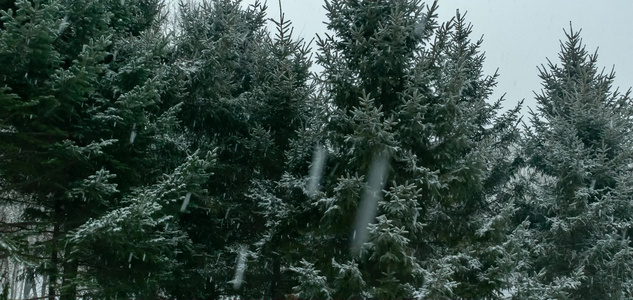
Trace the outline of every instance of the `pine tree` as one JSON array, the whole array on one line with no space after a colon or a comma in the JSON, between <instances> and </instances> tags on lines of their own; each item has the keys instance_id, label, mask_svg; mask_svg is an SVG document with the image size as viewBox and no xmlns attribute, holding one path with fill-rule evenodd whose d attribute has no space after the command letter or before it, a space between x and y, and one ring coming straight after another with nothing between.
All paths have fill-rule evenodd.
<instances>
[{"instance_id":1,"label":"pine tree","mask_svg":"<svg viewBox=\"0 0 633 300\"><path fill-rule=\"evenodd\" d=\"M63 234L86 219L87 214L81 211L89 207L98 207L104 203L96 199L87 207L80 194L72 194L71 189L93 174L98 176L98 160L103 153L102 149L114 143L108 139L92 139L80 130L89 128L88 109L96 99L90 95L95 91L96 81L103 68L100 62L105 55L105 50L110 41L100 35L79 49L73 49L74 54L61 53L60 47L66 46L60 36L66 28L63 20L64 8L58 1L45 2L17 1L15 10L3 11L3 29L0 33L0 59L3 65L12 67L3 69L2 116L2 144L3 150L2 169L4 189L29 196L35 203L25 212L31 219L45 225L36 232L48 230L54 232L45 245L49 250L49 295L56 295L59 268L64 267L64 284L62 288L64 294L72 293L74 286L71 282L73 268L61 253ZM96 26L102 25L108 21L105 15L95 15L93 21ZM107 175L102 183L109 184Z\"/></svg>"},{"instance_id":2,"label":"pine tree","mask_svg":"<svg viewBox=\"0 0 633 300\"><path fill-rule=\"evenodd\" d=\"M29 201L24 216L34 224L26 233L45 240L27 246L18 256L30 258L49 279L49 297L74 298L78 292L77 287L99 279L92 271L101 261L87 259L94 254L70 237L88 221L118 208L120 195L128 195L140 185L155 183L160 175L184 161L183 154L176 154L183 145L178 139L176 115L179 107L161 105L161 95L169 87L161 57L166 43L152 34L152 29L159 29L155 22L160 6L160 1L133 1L128 3L130 10L121 10L122 2L94 1L16 1L16 10L2 11L2 29L0 33L0 62L11 67L2 69L2 90L0 96L3 109L0 114L2 147L1 169L3 189ZM174 155L173 159L166 160L170 152ZM33 259L44 256L48 259Z\"/></svg>"},{"instance_id":3,"label":"pine tree","mask_svg":"<svg viewBox=\"0 0 633 300\"><path fill-rule=\"evenodd\" d=\"M192 212L182 222L187 228L206 228L190 234L195 241L204 244L216 292L215 297L222 295L239 295L243 297L282 297L291 291L284 282L287 277L285 270L292 264L287 262L298 244L296 227L303 222L300 215L293 215L303 209L301 199L306 199L291 172L307 167L305 146L296 141L305 122L308 109L307 102L312 89L308 83L310 62L308 58L309 48L301 41L293 40L290 23L282 18L278 21L275 36L265 30L265 7L258 3L243 9L238 0L204 1L198 5L182 5L176 53L186 95L182 116L192 144L203 149L212 146L218 148L218 162L214 169L214 175L207 184L211 199L206 205L210 215ZM209 235L209 228L222 234ZM304 151L300 158L295 155L294 151Z\"/></svg>"},{"instance_id":4,"label":"pine tree","mask_svg":"<svg viewBox=\"0 0 633 300\"><path fill-rule=\"evenodd\" d=\"M315 140L307 132L313 124L313 115L318 108L312 100L313 85L309 84L310 74L309 46L302 40L294 40L291 24L280 10L279 20L273 20L276 26L276 32L265 37L259 49L258 69L253 80L253 87L250 93L257 106L254 111L253 118L255 122L246 145L251 151L250 155L254 160L251 164L254 174L247 197L251 199L260 223L266 228L260 232L254 244L259 260L252 265L253 271L249 272L250 279L248 285L256 290L268 290L270 298L280 298L292 293L288 280L291 266L300 259L304 246L302 235L313 210L305 193L305 184L304 179Z\"/></svg>"},{"instance_id":5,"label":"pine tree","mask_svg":"<svg viewBox=\"0 0 633 300\"><path fill-rule=\"evenodd\" d=\"M189 154L195 150L187 139L178 116L183 106L180 102L172 103L172 96L180 94L181 85L172 77L176 72L165 63L169 55L167 39L157 30L146 30L138 36L120 40L113 51L116 55L110 63L108 81L110 85L104 86L104 92L117 100L105 107L95 115L112 126L107 133L124 141L124 146L113 150L109 168L117 171L120 182L117 187L120 191L116 200L117 205L110 207L104 216L92 219L87 225L105 222L112 214L130 209L136 214L137 201L146 201L140 193L150 193L154 189L161 189L162 178L177 171L190 174L172 174L184 177L183 184L191 185L199 176L208 179L202 170L185 170ZM74 238L83 245L79 253L93 258L87 266L86 285L93 288L91 292L100 297L120 297L133 295L152 298L159 294L188 298L199 296L205 289L208 276L198 261L202 255L199 246L193 243L186 229L177 224L184 214L198 208L199 202L208 196L203 188L196 188L185 195L165 192L161 199L155 199L162 207L151 204L155 211L141 212L141 227L153 222L165 227L164 232L153 233L161 237L151 242L141 240L131 244L131 237L142 239L142 233L155 229L159 225L143 229L127 228L135 231L127 238L123 235L88 237L84 232L81 238ZM136 259L144 258L133 268L124 269L129 263L128 253L133 253ZM101 251L103 245L108 243L117 251ZM165 257L165 252L174 253ZM182 190L183 185L174 187Z\"/></svg>"},{"instance_id":6,"label":"pine tree","mask_svg":"<svg viewBox=\"0 0 633 300\"><path fill-rule=\"evenodd\" d=\"M328 26L336 34L319 40L317 44L321 50L316 59L325 69L322 80L324 97L331 109L329 115L327 138L325 142L328 166L322 183L323 191L315 196L314 200L321 210L322 219L319 224L312 225L316 235L314 254L307 256L316 259L315 266L327 276L329 287L334 288L333 298L362 297L369 295L380 297L410 297L413 289L406 284L421 283L418 270L410 270L417 267L418 261L409 259L413 252L409 244L410 233L416 230L417 222L403 226L383 217L384 222L370 228L368 232L355 232L360 237L368 237L370 242L362 257L357 257L363 242L355 243L356 254L349 251L354 239L355 213L362 195L367 195L371 202L379 200L372 195L382 193L382 185L387 184L386 189L397 185L390 174L388 184L384 167L400 150L396 136L396 109L407 82L407 73L421 44L414 31L416 27L422 27L422 34L429 32L431 25L421 21L432 15L433 11L424 13L418 1L375 2L363 1L326 1L327 14L330 20ZM372 160L379 157L382 162L378 163L376 178L364 179L372 167ZM379 186L365 186L365 181L374 182ZM398 273L395 269L403 266L407 268ZM416 203L411 214L418 208Z\"/></svg>"},{"instance_id":7,"label":"pine tree","mask_svg":"<svg viewBox=\"0 0 633 300\"><path fill-rule=\"evenodd\" d=\"M179 70L177 77L182 83L182 92L184 104L180 117L187 132L187 140L195 147L207 151L217 147L217 163L213 169L214 175L205 185L210 195L199 204L204 209L189 211L179 222L189 233L194 243L201 245L204 255L200 264L209 270L206 279L211 287L208 297L215 298L226 295L257 293L245 287L236 292L235 287L241 287L240 283L232 284L239 255L255 238L257 229L262 227L253 222L252 207L245 195L248 191L252 174L250 152L246 144L251 129L254 103L248 96L257 65L255 56L265 20L263 7L256 5L243 10L237 0L214 0L180 5L174 48L174 64ZM247 266L251 258L245 256Z\"/></svg>"},{"instance_id":8,"label":"pine tree","mask_svg":"<svg viewBox=\"0 0 633 300\"><path fill-rule=\"evenodd\" d=\"M327 117L328 133L325 141L328 163L322 185L324 189L312 199L323 217L312 233L317 245L311 254L310 267L327 278L320 290L331 290L334 298L361 297L398 298L405 297L454 297L477 298L494 297L503 287L503 273L498 266L496 249L503 241L503 233L497 224L504 221L494 217L503 205L496 197L515 164L513 157L505 154L517 135L516 129L518 107L502 115L498 115L502 100L487 103L497 75L484 76L482 71L483 55L478 52L481 41L473 43L468 39L471 29L462 15L438 27L435 18L436 2L425 11L420 1L329 1L326 5L333 35L320 40L318 60L325 68L321 81L324 98L331 112ZM302 266L296 265L295 271L300 274Z\"/></svg>"},{"instance_id":9,"label":"pine tree","mask_svg":"<svg viewBox=\"0 0 633 300\"><path fill-rule=\"evenodd\" d=\"M77 254L94 259L94 263L88 264L85 286L88 291L85 295L102 299L122 297L154 298L164 295L186 298L193 297L204 297L204 288L197 285L196 273L189 270L187 261L199 254L187 233L178 223L179 214L187 210L197 209L189 204L192 198L207 194L203 187L210 175L209 170L213 162L213 153L201 155L197 152L192 154L170 174L165 174L156 184L137 188L122 199L122 205L97 218L90 220L74 231L70 241L79 245Z\"/></svg>"},{"instance_id":10,"label":"pine tree","mask_svg":"<svg viewBox=\"0 0 633 300\"><path fill-rule=\"evenodd\" d=\"M484 75L483 68L484 56L479 50L483 40L472 42L469 37L473 28L458 11L455 18L438 29L434 40L415 73L418 88L412 94L412 98L426 97L422 107L412 105L412 101L406 104L405 116L409 125L402 127L409 137L403 141L415 141L410 146L415 162L424 166L421 173L427 182L437 181L437 187L428 184L421 199L432 199L426 207L425 232L432 232L428 237L431 252L436 251L440 255L431 255L427 276L432 279L430 289L425 286L420 293L429 295L470 298L496 297L505 284L505 272L498 263L499 247L505 239L504 223L508 221L504 216L508 214L502 188L522 161L513 152L518 136L517 126L521 104L499 115L504 98L494 101L490 99L498 74ZM414 139L411 125L421 127L422 138ZM435 78L430 84L423 84L425 78ZM409 111L414 107L416 113L412 119ZM427 122L420 122L419 117L425 118Z\"/></svg>"},{"instance_id":11,"label":"pine tree","mask_svg":"<svg viewBox=\"0 0 633 300\"><path fill-rule=\"evenodd\" d=\"M543 297L563 297L575 299L589 299L602 298L619 299L631 297L631 248L628 236L631 226L631 211L629 180L631 172L631 135L630 131L631 101L628 91L625 95L611 89L615 73L599 72L597 64L597 53L589 54L582 43L579 32L570 27L566 41L561 44L560 65L551 62L540 68L540 77L543 81L542 93L536 94L537 110L531 113L532 126L527 133L526 149L530 166L541 178L534 186L537 199L522 202L521 216L527 223L519 228L539 242L528 249L534 254L523 262L531 267L523 273L536 289L524 282L517 289L517 294L539 293Z\"/></svg>"}]
</instances>

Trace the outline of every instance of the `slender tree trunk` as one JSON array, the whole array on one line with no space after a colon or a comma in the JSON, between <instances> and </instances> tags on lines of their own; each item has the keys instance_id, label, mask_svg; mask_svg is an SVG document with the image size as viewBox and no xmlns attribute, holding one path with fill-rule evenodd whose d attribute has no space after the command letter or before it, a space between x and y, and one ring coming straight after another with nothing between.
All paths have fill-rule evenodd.
<instances>
[{"instance_id":1,"label":"slender tree trunk","mask_svg":"<svg viewBox=\"0 0 633 300\"><path fill-rule=\"evenodd\" d=\"M9 283L8 281L4 281L2 285L0 287L1 291L0 292L0 299L9 299Z\"/></svg>"},{"instance_id":2,"label":"slender tree trunk","mask_svg":"<svg viewBox=\"0 0 633 300\"><path fill-rule=\"evenodd\" d=\"M48 275L46 271L42 273L42 281L40 293L42 298L45 297L46 293L46 289L47 285Z\"/></svg>"},{"instance_id":3,"label":"slender tree trunk","mask_svg":"<svg viewBox=\"0 0 633 300\"><path fill-rule=\"evenodd\" d=\"M50 272L49 279L49 283L48 290L49 300L55 300L55 296L56 292L55 291L57 276L58 255L57 250L56 243L54 240L53 244L53 248L51 251L51 265L49 271ZM53 234L54 238L59 235L59 230L57 225L55 225L54 233Z\"/></svg>"},{"instance_id":4,"label":"slender tree trunk","mask_svg":"<svg viewBox=\"0 0 633 300\"><path fill-rule=\"evenodd\" d=\"M15 293L15 297L18 298L19 298L23 291L25 287L25 283L26 279L18 279L18 284L17 289ZM24 268L22 264L21 263L17 269L19 274L23 271L23 267Z\"/></svg>"},{"instance_id":5,"label":"slender tree trunk","mask_svg":"<svg viewBox=\"0 0 633 300\"><path fill-rule=\"evenodd\" d=\"M49 300L56 300L55 298L56 293L55 289L57 284L58 262L58 249L57 244L60 236L61 210L61 204L56 200L53 220L54 224L52 240L51 251L51 265L49 271L49 281L48 294Z\"/></svg>"},{"instance_id":6,"label":"slender tree trunk","mask_svg":"<svg viewBox=\"0 0 633 300\"><path fill-rule=\"evenodd\" d=\"M10 296L11 299L14 299L18 293L17 284L17 274L18 268L17 264L13 264L13 273L11 277Z\"/></svg>"},{"instance_id":7,"label":"slender tree trunk","mask_svg":"<svg viewBox=\"0 0 633 300\"><path fill-rule=\"evenodd\" d=\"M28 298L31 296L31 292L36 290L35 283L35 276L34 271L32 267L27 267L24 281L23 298ZM36 292L35 293L34 297L38 297L37 296Z\"/></svg>"},{"instance_id":8,"label":"slender tree trunk","mask_svg":"<svg viewBox=\"0 0 633 300\"><path fill-rule=\"evenodd\" d=\"M279 295L279 283L281 274L280 269L280 260L278 255L274 255L273 260L273 272L270 285L270 297L273 299L278 299L283 298L283 295Z\"/></svg>"},{"instance_id":9,"label":"slender tree trunk","mask_svg":"<svg viewBox=\"0 0 633 300\"><path fill-rule=\"evenodd\" d=\"M75 280L77 275L78 265L77 261L71 258L66 258L64 264L64 271L62 284L61 291L61 300L72 300L76 299L77 289ZM73 246L69 246L68 250L65 252L70 253Z\"/></svg>"},{"instance_id":10,"label":"slender tree trunk","mask_svg":"<svg viewBox=\"0 0 633 300\"><path fill-rule=\"evenodd\" d=\"M0 299L8 299L9 297L9 285L10 281L9 272L9 264L8 259L3 259L1 260L0 261L0 278L4 279L0 281Z\"/></svg>"}]
</instances>

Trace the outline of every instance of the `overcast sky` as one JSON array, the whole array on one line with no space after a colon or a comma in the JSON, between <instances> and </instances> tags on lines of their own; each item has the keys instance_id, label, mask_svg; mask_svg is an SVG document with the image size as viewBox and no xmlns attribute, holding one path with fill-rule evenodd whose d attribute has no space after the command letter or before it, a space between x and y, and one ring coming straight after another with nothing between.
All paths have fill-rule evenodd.
<instances>
[{"instance_id":1,"label":"overcast sky","mask_svg":"<svg viewBox=\"0 0 633 300\"><path fill-rule=\"evenodd\" d=\"M491 75L498 67L500 75L493 97L496 99L505 93L506 107L513 106L523 98L527 106L534 107L533 91L541 91L541 82L538 77L537 66L547 63L546 58L550 58L553 62L557 62L560 45L559 41L565 39L563 29L568 29L571 20L574 29L582 29L581 37L589 52L593 53L598 46L598 64L609 71L615 66L616 77L615 86L624 92L633 85L633 26L631 19L633 8L633 0L611 0L607 1L585 0L460 0L440 0L439 5L439 23L448 20L455 15L456 9L467 13L467 20L473 24L473 41L483 36L482 50L486 53L485 72ZM310 40L317 33L326 32L325 13L322 0L282 0L283 12L293 22L295 35ZM268 15L278 20L279 10L278 0L268 0ZM251 4L255 0L244 0L242 4Z\"/></svg>"}]
</instances>

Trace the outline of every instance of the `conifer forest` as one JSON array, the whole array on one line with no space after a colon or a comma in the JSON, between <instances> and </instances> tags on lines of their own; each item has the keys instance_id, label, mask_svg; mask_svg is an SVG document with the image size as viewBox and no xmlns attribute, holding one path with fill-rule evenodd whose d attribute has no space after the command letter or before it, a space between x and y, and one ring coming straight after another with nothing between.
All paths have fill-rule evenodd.
<instances>
[{"instance_id":1,"label":"conifer forest","mask_svg":"<svg viewBox=\"0 0 633 300\"><path fill-rule=\"evenodd\" d=\"M164 0L0 0L0 300L17 299L488 299L633 299L633 104L629 92L613 86L615 73L602 71L596 50L584 47L581 30L571 25L559 35L560 53L551 53L534 74L543 84L534 87L535 107L507 107L504 99L492 99L499 74L484 73L483 40L472 35L473 24L460 12L443 21L437 17L438 2L414 0L324 0L328 30L309 41L296 37L291 21L280 12L268 11L264 2L244 6L239 0L180 1L170 10Z\"/></svg>"}]
</instances>

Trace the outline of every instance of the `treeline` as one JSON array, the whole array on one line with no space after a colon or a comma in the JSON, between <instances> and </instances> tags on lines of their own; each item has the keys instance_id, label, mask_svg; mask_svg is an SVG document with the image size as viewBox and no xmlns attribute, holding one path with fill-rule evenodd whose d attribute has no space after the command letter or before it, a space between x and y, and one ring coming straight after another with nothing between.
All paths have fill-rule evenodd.
<instances>
[{"instance_id":1,"label":"treeline","mask_svg":"<svg viewBox=\"0 0 633 300\"><path fill-rule=\"evenodd\" d=\"M569 27L556 62L548 61L535 75L544 81L528 117L522 120L521 105L502 112L503 99L490 99L499 74L484 74L481 40L471 40L471 26L462 14L440 23L436 13L438 2L426 5L418 0L331 0L325 2L330 33L318 36L312 43L293 37L291 22L281 15L270 18L262 2L246 7L237 0L181 1L170 19L163 0L19 0L0 3L0 298L111 299L326 298L517 299L627 299L633 297L633 251L630 238L633 228L633 112L629 95L611 87L615 75L599 70L596 54L588 53L581 41L580 32ZM313 61L324 69L317 74L310 72ZM271 33L265 28L269 19L276 27Z\"/></svg>"}]
</instances>

